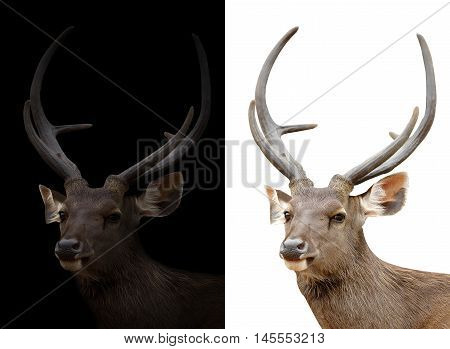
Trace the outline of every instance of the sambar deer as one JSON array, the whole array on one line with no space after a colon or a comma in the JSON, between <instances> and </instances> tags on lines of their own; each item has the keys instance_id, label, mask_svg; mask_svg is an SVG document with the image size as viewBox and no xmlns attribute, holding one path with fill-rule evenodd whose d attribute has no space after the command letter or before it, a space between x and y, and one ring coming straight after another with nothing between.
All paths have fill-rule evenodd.
<instances>
[{"instance_id":1,"label":"sambar deer","mask_svg":"<svg viewBox=\"0 0 450 349\"><path fill-rule=\"evenodd\" d=\"M200 64L202 101L198 120L188 134L193 116L192 106L180 130L174 135L166 133L168 140L162 147L118 175L110 175L101 188L91 188L75 164L65 155L56 138L61 133L85 129L91 126L87 124L58 126L52 125L46 117L41 102L41 86L46 69L54 53L68 32L70 27L52 43L41 59L32 81L30 99L24 106L24 124L29 139L43 160L64 179L65 196L42 185L38 187L45 205L46 223L59 222L61 234L55 248L55 254L63 268L75 273L82 294L91 308L100 327L130 328L224 328L224 277L175 270L159 264L147 255L135 231L144 217L160 217L169 215L179 206L183 190L183 175L179 172L173 172L151 182L141 196L127 195L128 188L142 176L173 168L174 162L179 160L190 145L200 137L208 122L211 105L211 89L207 58L200 40L194 34L193 38Z\"/></svg>"},{"instance_id":2,"label":"sambar deer","mask_svg":"<svg viewBox=\"0 0 450 349\"><path fill-rule=\"evenodd\" d=\"M253 138L265 156L289 181L291 195L266 186L267 195L270 201L270 223L283 223L285 227L285 237L280 248L280 255L287 267L296 273L298 287L306 299L320 325L324 328L450 328L450 275L412 270L392 265L377 258L367 245L362 228L367 217L393 215L401 209L405 202L408 178L406 173L397 173L381 179L362 195L350 196L354 186L391 171L408 157L425 138L432 125L435 116L436 98L435 80L431 54L423 37L418 35L426 73L426 109L424 117L414 134L410 137L419 114L417 106L408 124L400 135L390 134L394 139L387 147L343 175L334 175L326 188L315 188L302 167L288 152L281 139L282 134L311 129L317 125L280 126L273 121L266 103L266 86L271 69L279 53L298 28L292 28L275 46L264 63L257 82L255 97L249 108L249 121ZM255 105L258 116L259 127L255 117Z\"/></svg>"}]
</instances>

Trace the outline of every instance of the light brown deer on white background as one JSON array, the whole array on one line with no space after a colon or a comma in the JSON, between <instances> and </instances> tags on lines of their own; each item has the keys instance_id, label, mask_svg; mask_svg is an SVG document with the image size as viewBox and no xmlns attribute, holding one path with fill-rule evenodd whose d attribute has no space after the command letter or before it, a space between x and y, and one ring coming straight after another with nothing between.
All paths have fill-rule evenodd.
<instances>
[{"instance_id":1,"label":"light brown deer on white background","mask_svg":"<svg viewBox=\"0 0 450 349\"><path fill-rule=\"evenodd\" d=\"M270 201L270 222L285 224L285 237L280 248L280 255L288 268L296 272L298 288L305 297L320 325L324 328L450 328L450 275L411 270L392 265L377 258L367 245L362 228L367 217L392 215L400 211L405 202L408 178L406 173L393 174L378 181L366 193L356 196L350 195L355 185L389 172L409 157L426 136L434 120L436 104L436 90L432 58L428 47L423 37L418 35L426 73L426 108L424 116L416 131L412 134L420 112L416 106L408 124L400 135L390 134L394 139L387 147L343 175L334 175L326 188L315 188L300 164L288 152L280 139L283 134L311 129L317 125L280 126L273 121L266 103L266 86L271 69L277 57L290 38L298 31L294 27L280 40L270 53L261 70L256 87L255 100L250 103L249 120L252 134L257 144L268 160L285 176L289 179L290 195L270 187L265 187ZM255 115L255 106L258 115L259 127Z\"/></svg>"}]
</instances>

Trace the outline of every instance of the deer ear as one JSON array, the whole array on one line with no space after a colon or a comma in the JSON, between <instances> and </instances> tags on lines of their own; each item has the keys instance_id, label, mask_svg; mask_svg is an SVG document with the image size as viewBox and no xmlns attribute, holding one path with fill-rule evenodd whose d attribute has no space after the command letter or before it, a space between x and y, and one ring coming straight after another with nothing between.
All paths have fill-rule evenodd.
<instances>
[{"instance_id":1,"label":"deer ear","mask_svg":"<svg viewBox=\"0 0 450 349\"><path fill-rule=\"evenodd\" d=\"M377 216L392 215L401 210L405 203L408 184L408 177L406 173L402 172L385 177L376 183L365 193L360 196L362 206L366 216Z\"/></svg>"},{"instance_id":2,"label":"deer ear","mask_svg":"<svg viewBox=\"0 0 450 349\"><path fill-rule=\"evenodd\" d=\"M270 220L271 224L284 224L285 222L284 211L289 207L289 203L291 199L291 196L287 194L280 190L277 190L269 186L265 187L270 204Z\"/></svg>"},{"instance_id":3,"label":"deer ear","mask_svg":"<svg viewBox=\"0 0 450 349\"><path fill-rule=\"evenodd\" d=\"M183 191L183 177L181 172L174 172L151 182L144 193L137 198L137 206L142 216L161 217L166 216L172 213L179 205Z\"/></svg>"},{"instance_id":4,"label":"deer ear","mask_svg":"<svg viewBox=\"0 0 450 349\"><path fill-rule=\"evenodd\" d=\"M58 192L50 189L42 185L39 185L39 189L43 201L45 206L45 218L47 224L55 222L60 222L59 211L61 210L63 202L66 200L66 197Z\"/></svg>"}]
</instances>

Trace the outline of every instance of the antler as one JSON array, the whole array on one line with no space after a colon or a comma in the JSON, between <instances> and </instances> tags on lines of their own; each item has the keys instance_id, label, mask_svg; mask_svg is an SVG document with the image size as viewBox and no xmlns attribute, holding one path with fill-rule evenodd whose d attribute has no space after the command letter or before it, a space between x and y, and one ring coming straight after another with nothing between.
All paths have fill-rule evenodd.
<instances>
[{"instance_id":1,"label":"antler","mask_svg":"<svg viewBox=\"0 0 450 349\"><path fill-rule=\"evenodd\" d=\"M390 135L395 139L390 145L380 152L349 171L343 176L353 184L356 185L375 177L391 171L410 156L427 135L434 121L436 106L436 91L435 78L432 59L428 46L424 38L419 34L417 35L421 49L426 73L426 108L424 116L419 126L413 135L409 137L416 121L419 112L417 106L414 110L413 116L403 132L398 136L392 133Z\"/></svg>"},{"instance_id":2,"label":"antler","mask_svg":"<svg viewBox=\"0 0 450 349\"><path fill-rule=\"evenodd\" d=\"M190 132L186 134L192 121L193 113L193 107L191 107L185 121L179 131L174 135L165 132L168 142L160 148L136 164L132 166L117 176L127 183L132 183L142 176L149 174L158 172L170 167L183 156L189 147L200 137L207 125L211 108L211 89L208 63L205 51L198 37L193 34L193 38L196 48L200 66L202 99L200 113L197 122Z\"/></svg>"},{"instance_id":3,"label":"antler","mask_svg":"<svg viewBox=\"0 0 450 349\"><path fill-rule=\"evenodd\" d=\"M43 159L56 173L66 180L78 178L82 178L80 172L75 164L65 155L56 138L59 134L69 132L81 130L92 127L91 124L64 125L58 126L52 125L48 120L45 114L42 106L40 94L44 75L50 61L58 47L61 46L61 42L72 29L70 26L53 42L42 57L37 68L32 82L30 94L30 100L25 102L23 115L26 132L30 141ZM34 125L31 119L32 114Z\"/></svg>"},{"instance_id":4,"label":"antler","mask_svg":"<svg viewBox=\"0 0 450 349\"><path fill-rule=\"evenodd\" d=\"M292 182L297 182L307 186L313 186L312 181L308 179L300 163L295 160L288 152L281 139L282 135L289 133L307 130L317 127L317 124L309 124L286 126L280 126L274 122L269 112L266 101L266 86L272 68L279 54L288 41L297 32L298 28L297 26L286 33L280 40L272 50L268 56L261 70L258 80L255 93L255 101L250 102L249 113L249 121L252 134L255 141L268 160L284 175ZM256 104L257 113L261 130L259 128L256 121L254 109Z\"/></svg>"},{"instance_id":5,"label":"antler","mask_svg":"<svg viewBox=\"0 0 450 349\"><path fill-rule=\"evenodd\" d=\"M425 115L415 133L410 137L418 118L419 109L415 107L412 116L401 135L391 133L391 137L395 139L384 149L349 171L343 176L338 175L334 176L330 184L345 191L351 191L353 186L392 170L410 156L427 135L434 121L436 105L436 91L434 71L431 54L424 38L419 34L417 35L422 52L426 75L426 87L427 91ZM271 117L267 107L265 95L266 91L266 86L271 69L280 52L291 37L298 31L296 26L288 32L277 44L270 53L265 62L259 76L256 91L256 101L251 101L249 109L249 121L252 134L257 144L268 160L284 175L291 181L291 191L293 185L312 186L312 182L308 179L302 167L287 151L281 140L281 136L287 133L306 130L316 127L316 125L281 126L276 124ZM255 116L255 104L261 129L258 126Z\"/></svg>"},{"instance_id":6,"label":"antler","mask_svg":"<svg viewBox=\"0 0 450 349\"><path fill-rule=\"evenodd\" d=\"M30 141L47 164L67 182L73 179L82 179L81 173L77 167L65 154L57 141L56 136L62 133L80 130L91 127L91 124L53 126L46 117L42 106L40 93L44 74L53 55L62 41L73 27L69 27L54 41L44 54L39 63L31 85L30 101L26 101L23 113L25 128ZM200 65L202 98L201 109L198 120L192 130L187 134L193 118L194 111L191 107L179 131L174 135L167 133L168 142L160 148L136 164L116 176L111 176L108 180L116 184L114 178L123 183L122 190L140 177L150 172L160 171L170 166L183 156L189 146L201 136L208 122L211 106L211 90L208 63L205 51L198 37L193 35L194 40ZM33 115L34 125L31 119Z\"/></svg>"}]
</instances>

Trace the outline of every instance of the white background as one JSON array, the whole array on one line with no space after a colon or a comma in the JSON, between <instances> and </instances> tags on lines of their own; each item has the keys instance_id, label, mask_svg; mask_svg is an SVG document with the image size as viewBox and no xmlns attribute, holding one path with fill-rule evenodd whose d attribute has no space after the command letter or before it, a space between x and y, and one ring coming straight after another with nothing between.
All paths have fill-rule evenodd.
<instances>
[{"instance_id":1,"label":"white background","mask_svg":"<svg viewBox=\"0 0 450 349\"><path fill-rule=\"evenodd\" d=\"M384 147L390 141L388 131L400 132L409 120L414 106L419 106L421 118L425 107L425 76L420 47L415 35L420 32L427 41L433 57L437 84L437 112L435 122L427 138L396 171L407 171L411 179L407 205L396 216L369 218L365 225L365 235L370 247L378 257L390 263L413 269L450 273L449 259L450 159L450 5L410 33L288 123L319 123L317 129L284 137L297 140L298 149L304 139L311 139L302 164L317 186L326 186L334 173L343 173ZM261 66L275 43L292 27L299 26L299 31L288 43L276 62L268 82L267 95L268 106L276 122L283 124L287 119L396 40L446 3L442 1L403 2L357 1L352 2L260 1L228 1L226 35L226 138L246 143L251 137L247 117L247 112ZM256 159L263 157L255 145L244 155L235 145L227 155L226 228L227 232L226 263L227 328L255 328L279 331L320 328L306 302L297 288L294 272L288 270L277 255L284 232L283 226L269 224L269 206L264 194L264 180L250 187L242 179L255 180ZM354 195L366 191L375 180L355 187ZM287 190L287 179L279 188Z\"/></svg>"}]
</instances>

